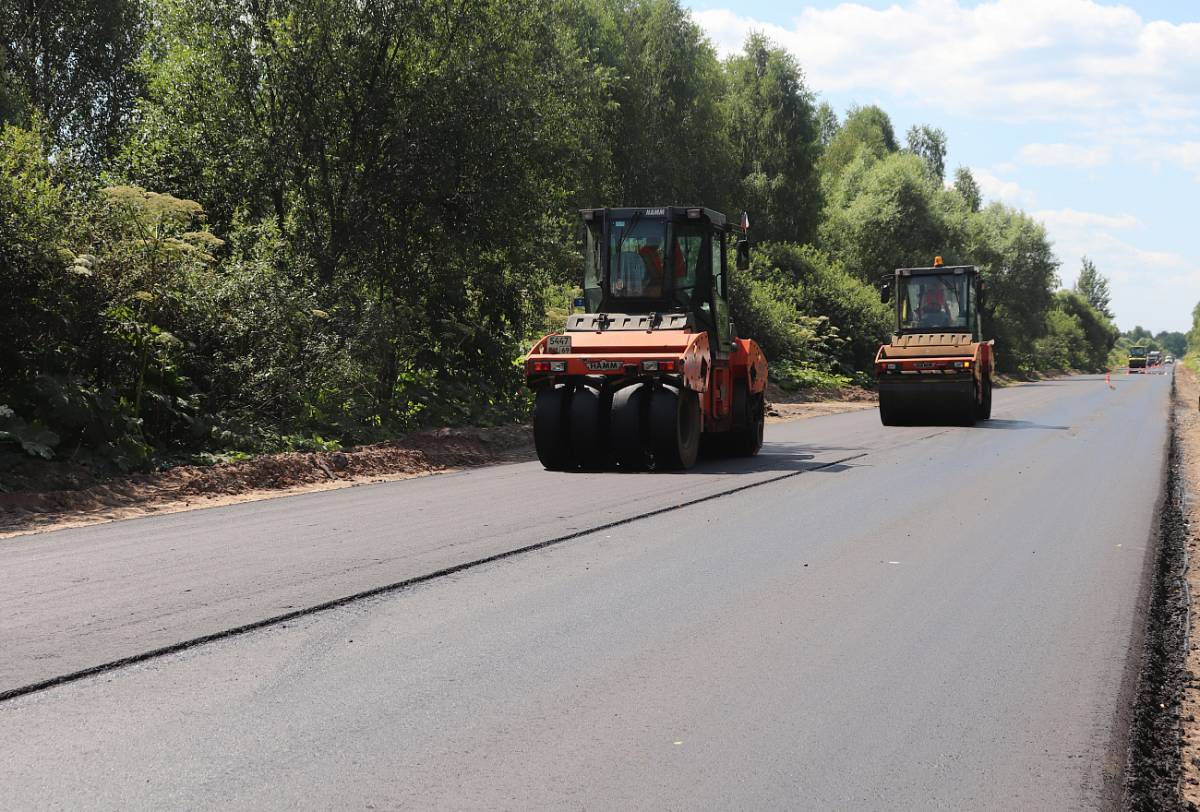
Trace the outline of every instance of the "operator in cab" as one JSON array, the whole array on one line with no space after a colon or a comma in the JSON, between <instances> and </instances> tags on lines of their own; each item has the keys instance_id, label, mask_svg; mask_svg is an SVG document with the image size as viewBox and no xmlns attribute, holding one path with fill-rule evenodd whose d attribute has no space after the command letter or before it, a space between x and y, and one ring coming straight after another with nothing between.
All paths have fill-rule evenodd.
<instances>
[{"instance_id":1,"label":"operator in cab","mask_svg":"<svg viewBox=\"0 0 1200 812\"><path fill-rule=\"evenodd\" d=\"M941 283L935 280L922 286L919 301L918 324L921 327L937 328L949 326L950 317L947 311L944 291Z\"/></svg>"}]
</instances>

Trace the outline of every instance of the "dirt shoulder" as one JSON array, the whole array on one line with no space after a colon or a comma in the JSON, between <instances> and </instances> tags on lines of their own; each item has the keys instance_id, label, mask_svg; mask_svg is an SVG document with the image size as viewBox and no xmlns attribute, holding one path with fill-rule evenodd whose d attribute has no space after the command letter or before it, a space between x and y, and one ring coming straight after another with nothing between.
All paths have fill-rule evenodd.
<instances>
[{"instance_id":1,"label":"dirt shoulder","mask_svg":"<svg viewBox=\"0 0 1200 812\"><path fill-rule=\"evenodd\" d=\"M523 425L492 428L442 429L415 434L402 440L333 452L276 454L208 466L180 466L161 472L143 474L73 487L0 493L0 538L144 516L245 502L299 493L348 487L360 484L402 479L482 465L533 458L532 431Z\"/></svg>"},{"instance_id":2,"label":"dirt shoulder","mask_svg":"<svg viewBox=\"0 0 1200 812\"><path fill-rule=\"evenodd\" d=\"M1200 628L1200 540L1194 530L1200 522L1200 414L1200 381L1192 370L1180 363L1175 365L1174 419L1181 477L1182 498L1187 528L1186 545L1189 565L1186 574L1191 597L1189 626L1193 631L1187 643L1186 666L1189 678L1183 689L1181 714L1183 733L1182 760L1182 793L1187 804L1200 805L1200 680L1200 647L1195 630Z\"/></svg>"},{"instance_id":3,"label":"dirt shoulder","mask_svg":"<svg viewBox=\"0 0 1200 812\"><path fill-rule=\"evenodd\" d=\"M878 405L878 393L861 387L852 386L835 389L813 390L801 390L794 392L787 392L768 382L767 389L767 405L766 422L774 423L825 415L874 408Z\"/></svg>"},{"instance_id":4,"label":"dirt shoulder","mask_svg":"<svg viewBox=\"0 0 1200 812\"><path fill-rule=\"evenodd\" d=\"M170 513L448 472L470 467L535 459L531 430L527 425L490 428L442 429L418 433L399 441L329 452L266 455L244 461L202 466L181 466L162 471L102 481L69 466L43 466L38 474L28 474L15 480L17 490L0 494L0 538L108 522L148 515ZM776 423L874 407L876 400L873 392L855 387L815 392L785 393L774 387L768 394L768 422Z\"/></svg>"}]
</instances>

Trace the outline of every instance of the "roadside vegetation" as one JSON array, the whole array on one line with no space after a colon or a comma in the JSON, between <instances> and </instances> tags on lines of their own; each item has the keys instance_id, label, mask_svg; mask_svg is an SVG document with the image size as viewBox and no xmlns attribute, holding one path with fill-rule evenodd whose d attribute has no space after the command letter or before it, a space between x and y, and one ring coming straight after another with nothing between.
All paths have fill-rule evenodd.
<instances>
[{"instance_id":1,"label":"roadside vegetation","mask_svg":"<svg viewBox=\"0 0 1200 812\"><path fill-rule=\"evenodd\" d=\"M762 343L784 388L865 383L875 349L892 324L878 288L896 266L928 265L934 256L982 267L989 297L984 321L1003 372L1103 368L1118 341L1103 277L1087 259L1075 291L1059 290L1059 263L1042 225L1021 210L985 200L969 169L945 166L947 136L930 124L897 135L886 111L870 105L839 112L822 103L794 57L757 34L724 62L676 0L580 0L400 3L341 0L50 0L36 5L0 0L0 456L66 459L112 470L136 470L161 461L286 450L325 450L436 425L503 423L528 413L516 360L532 339L564 320L579 277L577 207L603 205L702 204L733 214L749 211L756 257L731 292L737 329Z\"/></svg>"}]
</instances>

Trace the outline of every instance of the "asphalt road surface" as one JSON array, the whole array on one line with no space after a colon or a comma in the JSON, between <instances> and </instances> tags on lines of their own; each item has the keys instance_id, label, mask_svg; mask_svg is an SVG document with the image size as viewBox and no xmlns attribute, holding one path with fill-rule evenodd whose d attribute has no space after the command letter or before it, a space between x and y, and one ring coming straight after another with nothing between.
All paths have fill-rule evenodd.
<instances>
[{"instance_id":1,"label":"asphalt road surface","mask_svg":"<svg viewBox=\"0 0 1200 812\"><path fill-rule=\"evenodd\" d=\"M4 808L137 809L199 808L1092 809L1117 800L1167 434L1169 377L1126 378L1077 377L996 391L993 420L973 428L881 427L873 410L769 426L764 452L753 461L711 461L686 474L548 473L532 462L0 540L0 694L98 667L101 673L0 701L0 803ZM416 581L238 635L223 632L349 596ZM208 635L218 639L120 668L103 666Z\"/></svg>"}]
</instances>

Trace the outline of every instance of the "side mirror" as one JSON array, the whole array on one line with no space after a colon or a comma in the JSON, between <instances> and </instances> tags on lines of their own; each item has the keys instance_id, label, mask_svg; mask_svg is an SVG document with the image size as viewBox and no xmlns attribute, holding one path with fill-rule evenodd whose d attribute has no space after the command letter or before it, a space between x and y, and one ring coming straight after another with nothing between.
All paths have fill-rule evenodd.
<instances>
[{"instance_id":1,"label":"side mirror","mask_svg":"<svg viewBox=\"0 0 1200 812\"><path fill-rule=\"evenodd\" d=\"M882 286L880 299L881 303L886 304L890 302L891 296L891 284L886 284Z\"/></svg>"},{"instance_id":2,"label":"side mirror","mask_svg":"<svg viewBox=\"0 0 1200 812\"><path fill-rule=\"evenodd\" d=\"M747 239L742 239L737 241L736 246L736 259L735 268L740 271L748 270L750 266L750 246Z\"/></svg>"}]
</instances>

